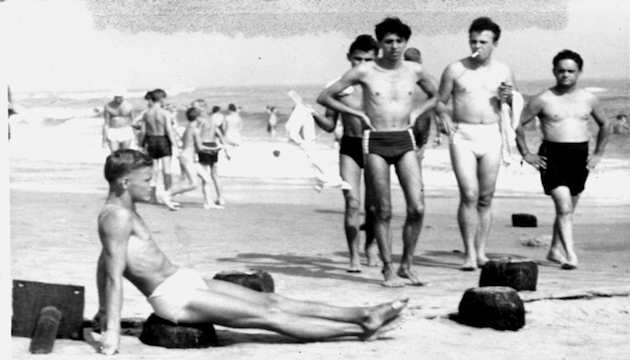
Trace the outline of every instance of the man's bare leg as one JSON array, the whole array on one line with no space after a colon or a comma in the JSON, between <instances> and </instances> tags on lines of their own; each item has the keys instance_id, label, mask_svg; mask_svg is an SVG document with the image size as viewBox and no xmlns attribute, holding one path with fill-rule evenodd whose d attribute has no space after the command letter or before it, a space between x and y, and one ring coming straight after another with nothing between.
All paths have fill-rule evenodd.
<instances>
[{"instance_id":1,"label":"man's bare leg","mask_svg":"<svg viewBox=\"0 0 630 360\"><path fill-rule=\"evenodd\" d=\"M476 248L474 242L478 221L477 204L479 193L479 186L477 176L477 160L473 153L468 148L451 144L450 149L451 160L454 172L457 180L460 193L460 202L457 217L461 235L463 240L465 253L465 259L461 269L467 271L477 269L477 259Z\"/></svg>"},{"instance_id":2,"label":"man's bare leg","mask_svg":"<svg viewBox=\"0 0 630 360\"><path fill-rule=\"evenodd\" d=\"M560 240L567 254L566 261L562 263L561 268L569 270L577 268L578 260L577 256L574 250L573 227L573 223L574 203L576 206L579 196L572 197L569 190L566 186L560 186L550 191L550 193L555 205L556 211L556 219L558 232Z\"/></svg>"},{"instance_id":3,"label":"man's bare leg","mask_svg":"<svg viewBox=\"0 0 630 360\"><path fill-rule=\"evenodd\" d=\"M479 222L475 236L475 241L476 263L478 267L484 266L489 260L486 255L486 245L490 233L492 222L492 201L496 187L496 183L500 166L500 148L495 152L490 152L480 158L478 161L477 175L479 188L479 195L477 205L477 210L479 217Z\"/></svg>"},{"instance_id":4,"label":"man's bare leg","mask_svg":"<svg viewBox=\"0 0 630 360\"><path fill-rule=\"evenodd\" d=\"M340 173L342 180L351 185L349 189L342 189L345 201L344 228L350 256L350 265L347 271L353 273L361 272L361 268L359 247L360 241L359 220L360 198L361 167L350 157L341 153L340 158Z\"/></svg>"},{"instance_id":5,"label":"man's bare leg","mask_svg":"<svg viewBox=\"0 0 630 360\"><path fill-rule=\"evenodd\" d=\"M566 251L560 237L560 231L558 225L558 221L557 216L554 221L553 228L553 233L550 248L547 254L547 260L561 264L566 263L567 260L560 250L564 249L566 253ZM572 208L574 213L576 207L579 199L579 195L575 196L572 196Z\"/></svg>"},{"instance_id":6,"label":"man's bare leg","mask_svg":"<svg viewBox=\"0 0 630 360\"><path fill-rule=\"evenodd\" d=\"M217 198L217 205L221 206L225 204L225 202L222 196L222 192L220 182L219 180L218 169L217 163L215 162L209 166L210 172L210 176L214 184L215 189Z\"/></svg>"},{"instance_id":7,"label":"man's bare leg","mask_svg":"<svg viewBox=\"0 0 630 360\"><path fill-rule=\"evenodd\" d=\"M273 331L304 340L313 341L344 336L357 336L365 340L373 340L392 327L389 326L406 306L408 299L402 299L370 307L355 307L343 308L318 303L293 300L274 294L260 293L241 286L216 280L206 280L210 290L196 292L188 307L186 316L180 321L190 323L207 322L237 328L259 328Z\"/></svg>"},{"instance_id":8,"label":"man's bare leg","mask_svg":"<svg viewBox=\"0 0 630 360\"><path fill-rule=\"evenodd\" d=\"M377 267L381 265L381 260L379 254L378 245L375 238L374 231L374 219L373 221L374 212L371 208L371 202L370 193L366 190L364 196L364 206L365 216L364 220L365 242L364 249L367 259L367 265L370 267ZM364 179L367 174L364 170ZM367 178L365 182L367 185Z\"/></svg>"},{"instance_id":9,"label":"man's bare leg","mask_svg":"<svg viewBox=\"0 0 630 360\"><path fill-rule=\"evenodd\" d=\"M382 285L388 287L400 287L404 286L404 280L397 275L392 263L391 251L392 245L392 238L390 225L392 214L390 182L390 168L386 161L378 155L368 154L366 157L366 182L367 191L370 192L371 204L370 208L373 213L373 223L374 233L383 263L383 271L384 281Z\"/></svg>"},{"instance_id":10,"label":"man's bare leg","mask_svg":"<svg viewBox=\"0 0 630 360\"><path fill-rule=\"evenodd\" d=\"M164 190L167 191L172 187L172 182L171 161L171 156L166 156L159 159L162 163L162 169L164 184Z\"/></svg>"},{"instance_id":11,"label":"man's bare leg","mask_svg":"<svg viewBox=\"0 0 630 360\"><path fill-rule=\"evenodd\" d=\"M415 152L409 152L400 159L396 165L396 169L402 189L405 195L407 212L406 220L403 229L403 242L404 246L401 264L397 272L400 277L410 279L412 284L420 286L424 284L412 270L413 258L415 253L415 249L421 232L424 215L424 192L422 174Z\"/></svg>"}]
</instances>

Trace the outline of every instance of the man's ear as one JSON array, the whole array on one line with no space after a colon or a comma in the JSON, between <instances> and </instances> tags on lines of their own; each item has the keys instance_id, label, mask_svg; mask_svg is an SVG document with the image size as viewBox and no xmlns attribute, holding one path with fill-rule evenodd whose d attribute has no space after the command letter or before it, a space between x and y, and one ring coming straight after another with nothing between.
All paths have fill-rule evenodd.
<instances>
[{"instance_id":1,"label":"man's ear","mask_svg":"<svg viewBox=\"0 0 630 360\"><path fill-rule=\"evenodd\" d=\"M121 188L126 190L128 188L130 180L126 177L123 177L119 179L119 183L121 187Z\"/></svg>"}]
</instances>

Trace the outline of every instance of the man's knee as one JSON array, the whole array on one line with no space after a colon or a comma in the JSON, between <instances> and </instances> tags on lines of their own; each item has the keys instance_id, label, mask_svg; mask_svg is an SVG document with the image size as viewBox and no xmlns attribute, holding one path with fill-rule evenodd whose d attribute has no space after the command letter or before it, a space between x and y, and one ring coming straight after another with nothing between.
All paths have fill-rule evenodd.
<instances>
[{"instance_id":1,"label":"man's knee","mask_svg":"<svg viewBox=\"0 0 630 360\"><path fill-rule=\"evenodd\" d=\"M386 221L387 221L391 220L392 216L392 207L390 202L384 201L379 201L379 203L375 205L376 206L370 208L373 212L373 218L377 220Z\"/></svg>"},{"instance_id":2,"label":"man's knee","mask_svg":"<svg viewBox=\"0 0 630 360\"><path fill-rule=\"evenodd\" d=\"M477 202L477 206L480 208L487 208L491 206L493 197L493 192L489 193L486 193L479 196Z\"/></svg>"},{"instance_id":3,"label":"man's knee","mask_svg":"<svg viewBox=\"0 0 630 360\"><path fill-rule=\"evenodd\" d=\"M418 202L418 203L410 205L407 206L407 218L413 221L414 220L420 220L423 216L425 212L425 207L423 202Z\"/></svg>"},{"instance_id":4,"label":"man's knee","mask_svg":"<svg viewBox=\"0 0 630 360\"><path fill-rule=\"evenodd\" d=\"M460 198L462 202L463 203L467 205L477 205L479 201L479 193L477 190L473 189L463 189L465 190L460 190Z\"/></svg>"}]
</instances>

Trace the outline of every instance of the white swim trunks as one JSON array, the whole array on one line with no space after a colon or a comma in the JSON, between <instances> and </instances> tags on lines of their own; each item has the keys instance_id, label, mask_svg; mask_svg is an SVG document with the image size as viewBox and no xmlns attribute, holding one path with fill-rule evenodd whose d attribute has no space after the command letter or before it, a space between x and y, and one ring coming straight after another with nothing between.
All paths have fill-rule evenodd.
<instances>
[{"instance_id":1,"label":"white swim trunks","mask_svg":"<svg viewBox=\"0 0 630 360\"><path fill-rule=\"evenodd\" d=\"M147 299L151 305L156 315L177 324L184 314L185 309L193 294L198 290L207 290L207 286L204 280L199 273L192 269L180 268L177 272L162 282Z\"/></svg>"},{"instance_id":2,"label":"white swim trunks","mask_svg":"<svg viewBox=\"0 0 630 360\"><path fill-rule=\"evenodd\" d=\"M478 158L482 157L487 154L494 152L500 152L502 143L501 134L499 127L499 123L485 124L477 124L457 123L451 137L451 146L460 149L469 149Z\"/></svg>"},{"instance_id":3,"label":"white swim trunks","mask_svg":"<svg viewBox=\"0 0 630 360\"><path fill-rule=\"evenodd\" d=\"M114 142L122 142L131 141L135 135L133 131L131 126L127 126L119 128L107 128L107 140Z\"/></svg>"}]
</instances>

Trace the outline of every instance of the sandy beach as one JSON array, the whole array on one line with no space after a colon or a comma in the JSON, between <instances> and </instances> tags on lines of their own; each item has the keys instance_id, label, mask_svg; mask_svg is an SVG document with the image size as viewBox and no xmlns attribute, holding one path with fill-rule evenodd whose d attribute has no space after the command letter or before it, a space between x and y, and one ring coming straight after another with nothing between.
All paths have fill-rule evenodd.
<instances>
[{"instance_id":1,"label":"sandy beach","mask_svg":"<svg viewBox=\"0 0 630 360\"><path fill-rule=\"evenodd\" d=\"M517 165L501 171L494 205L494 225L488 247L490 257L528 258L539 262L538 291L520 293L526 308L526 327L513 333L464 326L447 318L456 311L464 290L478 285L479 272L459 272L462 247L455 216L458 199L455 177L450 170L447 147L427 150L424 171L426 186L426 215L414 263L426 286L389 289L380 286L380 269L364 267L361 274L346 273L348 254L342 225L343 201L339 188L326 188L320 193L313 190L312 170L299 149L283 140L273 142L249 137L229 163L222 158L220 171L228 204L224 210L203 210L201 191L181 196L182 210L173 213L164 207L142 204L138 208L160 246L176 264L194 268L209 278L224 270L265 270L273 275L278 293L298 299L320 301L343 306L369 305L407 295L411 299L402 324L380 341L365 343L349 339L306 344L265 331L244 331L217 327L220 346L206 349L171 350L142 344L133 328L122 339L120 359L172 358L193 359L216 357L227 359L379 359L384 358L423 359L625 359L630 351L630 246L627 234L630 210L629 165L617 159L606 159L591 176L575 217L576 248L581 262L578 270L566 272L544 260L554 213L551 200L543 195L535 170ZM102 162L107 153L99 148L98 137L86 136L85 122L69 122L67 126L43 129L25 126L15 128L10 148L11 279L28 280L85 286L85 319L90 319L96 313L98 301L95 281L96 261L100 248L95 221L108 188L102 176ZM86 341L57 340L49 359L95 358L99 335L86 328ZM145 319L153 311L140 293L126 281L123 317ZM393 183L394 216L394 261L399 261L405 204L399 185ZM537 215L539 226L535 228L516 228L511 226L511 214L525 212ZM327 170L336 171L338 151L328 144L320 144L318 153ZM11 358L26 359L34 357L28 351L30 338L12 337ZM63 132L66 143L55 142L55 131ZM522 245L533 238L543 243L537 247ZM272 150L280 150L280 156L274 158Z\"/></svg>"}]
</instances>

